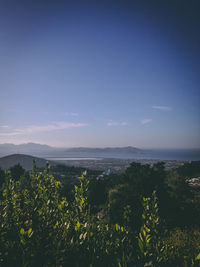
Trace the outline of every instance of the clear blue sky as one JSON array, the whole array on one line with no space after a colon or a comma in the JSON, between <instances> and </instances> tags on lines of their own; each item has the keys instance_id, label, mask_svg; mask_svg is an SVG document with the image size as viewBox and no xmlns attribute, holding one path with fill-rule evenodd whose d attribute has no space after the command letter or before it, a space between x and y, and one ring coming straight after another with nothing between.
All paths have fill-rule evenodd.
<instances>
[{"instance_id":1,"label":"clear blue sky","mask_svg":"<svg viewBox=\"0 0 200 267\"><path fill-rule=\"evenodd\" d=\"M110 146L125 146L130 145L143 148L191 148L200 147L200 23L199 14L200 8L199 1L101 1L17 1L1 0L0 5L0 143L11 143L18 144L28 142L34 142L56 146L72 147L77 146L101 147Z\"/></svg>"}]
</instances>

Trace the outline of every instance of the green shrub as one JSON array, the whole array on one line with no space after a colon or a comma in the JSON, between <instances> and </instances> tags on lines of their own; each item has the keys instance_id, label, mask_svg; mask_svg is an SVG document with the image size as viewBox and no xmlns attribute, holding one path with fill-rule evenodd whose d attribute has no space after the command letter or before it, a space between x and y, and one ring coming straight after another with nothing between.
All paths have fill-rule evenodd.
<instances>
[{"instance_id":1,"label":"green shrub","mask_svg":"<svg viewBox=\"0 0 200 267\"><path fill-rule=\"evenodd\" d=\"M29 267L36 266L68 266L72 267L99 266L117 267L140 266L185 266L183 264L197 264L195 258L198 254L200 248L199 243L200 236L199 231L193 232L195 238L192 237L192 233L182 232L175 230L166 239L161 233L163 227L159 215L158 202L155 191L150 198L143 198L143 209L141 221L142 221L142 226L139 232L132 230L131 224L134 224L131 213L133 209L129 206L124 207L123 225L118 223L106 223L101 217L99 213L91 215L88 203L88 187L89 183L84 174L79 178L79 185L74 186L72 202L68 202L61 194L62 184L53 177L49 172L49 166L47 165L43 173L37 173L35 167L32 173L25 178L17 180L12 178L10 171L6 175L5 182L0 203L0 220L1 224L0 233L0 266L25 266Z\"/></svg>"}]
</instances>

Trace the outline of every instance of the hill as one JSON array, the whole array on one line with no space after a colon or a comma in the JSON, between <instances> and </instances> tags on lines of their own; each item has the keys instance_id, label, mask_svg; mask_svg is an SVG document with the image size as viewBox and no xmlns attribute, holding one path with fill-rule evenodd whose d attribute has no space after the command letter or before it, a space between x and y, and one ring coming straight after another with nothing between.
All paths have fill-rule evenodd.
<instances>
[{"instance_id":1,"label":"hill","mask_svg":"<svg viewBox=\"0 0 200 267\"><path fill-rule=\"evenodd\" d=\"M131 146L123 147L116 147L94 148L86 147L58 148L45 145L33 143L27 143L25 144L16 145L12 144L0 144L0 157L1 157L13 154L26 154L44 158L49 157L69 157L73 156L77 157L84 156L95 156L113 157L114 155L127 154L139 154L145 152L142 150ZM79 154L82 153L82 155Z\"/></svg>"},{"instance_id":2,"label":"hill","mask_svg":"<svg viewBox=\"0 0 200 267\"><path fill-rule=\"evenodd\" d=\"M13 166L17 164L19 164L26 170L31 170L33 166L33 160L35 160L37 168L38 167L45 167L47 160L41 158L35 157L29 155L19 154L15 154L11 155L0 158L0 167L4 170L6 170ZM56 165L55 163L51 161L50 164L52 165Z\"/></svg>"},{"instance_id":3,"label":"hill","mask_svg":"<svg viewBox=\"0 0 200 267\"><path fill-rule=\"evenodd\" d=\"M4 144L0 144L0 156L5 156L13 154L27 154L37 156L41 155L45 155L54 151L55 149L55 148L45 145L34 143L29 143L17 145L6 143Z\"/></svg>"}]
</instances>

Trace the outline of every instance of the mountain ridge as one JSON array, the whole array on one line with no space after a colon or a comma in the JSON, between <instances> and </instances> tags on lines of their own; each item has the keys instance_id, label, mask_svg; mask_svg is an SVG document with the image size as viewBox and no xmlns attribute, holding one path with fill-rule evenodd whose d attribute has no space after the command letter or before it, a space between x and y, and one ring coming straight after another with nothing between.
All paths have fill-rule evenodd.
<instances>
[{"instance_id":1,"label":"mountain ridge","mask_svg":"<svg viewBox=\"0 0 200 267\"><path fill-rule=\"evenodd\" d=\"M142 153L143 150L140 149L135 147L130 146L120 147L93 147L81 147L61 148L53 147L43 144L29 143L17 145L11 144L0 144L0 156L6 156L12 154L25 154L42 157L46 157L50 155L56 155L65 156L67 152L68 153L105 153L109 154L114 153L119 153L117 154L124 153L133 154L137 153Z\"/></svg>"}]
</instances>

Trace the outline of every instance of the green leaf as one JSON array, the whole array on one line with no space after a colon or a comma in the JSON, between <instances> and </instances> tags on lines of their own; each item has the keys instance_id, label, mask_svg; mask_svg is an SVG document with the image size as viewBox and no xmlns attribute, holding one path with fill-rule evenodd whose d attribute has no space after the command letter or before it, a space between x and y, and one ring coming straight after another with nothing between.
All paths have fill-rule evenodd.
<instances>
[{"instance_id":1,"label":"green leaf","mask_svg":"<svg viewBox=\"0 0 200 267\"><path fill-rule=\"evenodd\" d=\"M33 233L32 228L29 228L28 232L28 236L31 237Z\"/></svg>"},{"instance_id":2,"label":"green leaf","mask_svg":"<svg viewBox=\"0 0 200 267\"><path fill-rule=\"evenodd\" d=\"M82 198L80 205L83 206L84 202L84 198Z\"/></svg>"},{"instance_id":3,"label":"green leaf","mask_svg":"<svg viewBox=\"0 0 200 267\"><path fill-rule=\"evenodd\" d=\"M75 225L75 230L78 231L80 227L80 222L78 220L76 227Z\"/></svg>"},{"instance_id":4,"label":"green leaf","mask_svg":"<svg viewBox=\"0 0 200 267\"><path fill-rule=\"evenodd\" d=\"M58 220L54 226L54 229L56 229L58 225Z\"/></svg>"},{"instance_id":5,"label":"green leaf","mask_svg":"<svg viewBox=\"0 0 200 267\"><path fill-rule=\"evenodd\" d=\"M145 230L145 231L149 233L150 231L150 230L144 223L144 226L143 226Z\"/></svg>"},{"instance_id":6,"label":"green leaf","mask_svg":"<svg viewBox=\"0 0 200 267\"><path fill-rule=\"evenodd\" d=\"M60 185L61 184L60 181L56 181L55 184L56 187L58 188Z\"/></svg>"},{"instance_id":7,"label":"green leaf","mask_svg":"<svg viewBox=\"0 0 200 267\"><path fill-rule=\"evenodd\" d=\"M21 228L20 230L20 234L23 235L25 234L25 232L24 228Z\"/></svg>"},{"instance_id":8,"label":"green leaf","mask_svg":"<svg viewBox=\"0 0 200 267\"><path fill-rule=\"evenodd\" d=\"M78 188L75 184L75 188L74 186L75 190L76 193L78 190Z\"/></svg>"},{"instance_id":9,"label":"green leaf","mask_svg":"<svg viewBox=\"0 0 200 267\"><path fill-rule=\"evenodd\" d=\"M200 260L200 252L195 259L198 260Z\"/></svg>"},{"instance_id":10,"label":"green leaf","mask_svg":"<svg viewBox=\"0 0 200 267\"><path fill-rule=\"evenodd\" d=\"M115 224L115 227L116 231L119 231L120 227L118 224Z\"/></svg>"},{"instance_id":11,"label":"green leaf","mask_svg":"<svg viewBox=\"0 0 200 267\"><path fill-rule=\"evenodd\" d=\"M32 228L29 228L28 233L29 236L32 231Z\"/></svg>"}]
</instances>

